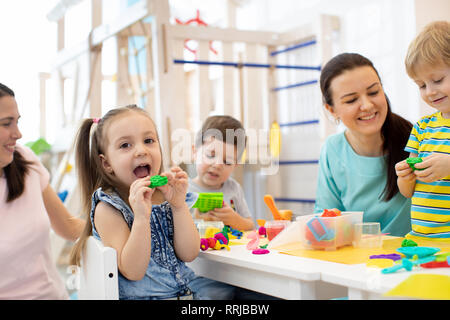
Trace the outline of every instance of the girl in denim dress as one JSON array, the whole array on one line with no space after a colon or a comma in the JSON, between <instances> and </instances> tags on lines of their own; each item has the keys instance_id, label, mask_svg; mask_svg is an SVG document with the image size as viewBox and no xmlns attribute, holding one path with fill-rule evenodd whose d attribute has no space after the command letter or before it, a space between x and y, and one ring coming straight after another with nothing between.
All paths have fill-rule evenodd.
<instances>
[{"instance_id":1,"label":"girl in denim dress","mask_svg":"<svg viewBox=\"0 0 450 320\"><path fill-rule=\"evenodd\" d=\"M184 263L195 259L198 255L200 243L199 235L189 211L189 206L196 200L193 194L187 193L188 183L187 174L177 167L162 173L162 153L155 124L147 113L142 109L133 105L111 110L102 119L87 119L82 123L77 137L76 161L83 202L87 212L90 212L83 234L75 245L72 254L72 263L79 264L81 253L87 238L91 235L101 240L104 245L113 248L117 251L117 263L119 271L119 299L229 299L232 292L230 287L195 275ZM168 183L163 186L151 188L150 176L159 175L167 177Z\"/></svg>"}]
</instances>

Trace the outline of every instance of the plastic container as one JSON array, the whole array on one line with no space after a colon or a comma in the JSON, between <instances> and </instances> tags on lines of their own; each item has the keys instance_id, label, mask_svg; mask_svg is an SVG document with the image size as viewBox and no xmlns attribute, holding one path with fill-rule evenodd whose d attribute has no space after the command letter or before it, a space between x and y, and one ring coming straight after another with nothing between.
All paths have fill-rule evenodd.
<instances>
[{"instance_id":1,"label":"plastic container","mask_svg":"<svg viewBox=\"0 0 450 320\"><path fill-rule=\"evenodd\" d=\"M269 241L270 241L274 238L290 224L290 221L286 220L274 220L272 221L267 221L264 226L266 229L266 233Z\"/></svg>"},{"instance_id":2,"label":"plastic container","mask_svg":"<svg viewBox=\"0 0 450 320\"><path fill-rule=\"evenodd\" d=\"M372 222L368 223L356 223L354 226L354 235L353 246L357 248L378 248L382 246L382 236L380 230L380 223L376 222Z\"/></svg>"},{"instance_id":3,"label":"plastic container","mask_svg":"<svg viewBox=\"0 0 450 320\"><path fill-rule=\"evenodd\" d=\"M300 224L300 241L305 248L312 249L335 250L340 247L352 244L354 237L354 224L362 222L363 212L342 212L341 216L333 217L320 217L320 214L316 214L296 217Z\"/></svg>"},{"instance_id":4,"label":"plastic container","mask_svg":"<svg viewBox=\"0 0 450 320\"><path fill-rule=\"evenodd\" d=\"M224 227L224 225L222 221L205 221L202 219L195 219L194 221L195 223L200 236L200 237L204 237L206 232L207 228L216 228L220 230L221 231Z\"/></svg>"}]
</instances>

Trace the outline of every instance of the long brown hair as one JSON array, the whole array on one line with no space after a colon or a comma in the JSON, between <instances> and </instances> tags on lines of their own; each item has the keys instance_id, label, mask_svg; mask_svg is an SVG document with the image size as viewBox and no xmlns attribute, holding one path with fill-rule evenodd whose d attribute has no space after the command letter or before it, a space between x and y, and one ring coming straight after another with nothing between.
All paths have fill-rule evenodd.
<instances>
[{"instance_id":1,"label":"long brown hair","mask_svg":"<svg viewBox=\"0 0 450 320\"><path fill-rule=\"evenodd\" d=\"M395 164L407 158L409 154L404 149L408 140L412 127L412 123L391 111L390 101L385 94L388 108L386 119L382 127L381 132L383 140L383 149L386 156L386 165L387 179L385 187L381 195L384 201L388 201L394 197L399 191L397 184L397 177L395 171ZM332 93L330 88L332 80L346 71L365 66L369 66L374 70L381 82L379 75L372 62L363 56L355 53L344 53L336 56L329 61L322 70L320 78L320 87L322 92L323 102L333 107Z\"/></svg>"},{"instance_id":2,"label":"long brown hair","mask_svg":"<svg viewBox=\"0 0 450 320\"><path fill-rule=\"evenodd\" d=\"M6 202L11 202L18 198L23 194L25 187L25 178L30 168L28 167L34 162L25 160L25 159L16 149L13 154L13 161L3 168L6 179L8 191ZM0 98L7 96L15 97L13 90L4 85L0 83Z\"/></svg>"},{"instance_id":3,"label":"long brown hair","mask_svg":"<svg viewBox=\"0 0 450 320\"><path fill-rule=\"evenodd\" d=\"M153 121L146 111L134 105L128 105L128 106L116 108L109 111L100 119L96 121L91 118L86 119L82 122L77 134L76 141L76 152L75 154L78 180L81 193L82 207L86 215L86 222L85 227L79 239L72 249L70 260L71 264L78 265L80 264L81 255L89 236L92 235L92 226L90 218L91 204L91 197L95 190L101 187L104 192L113 191L117 186L117 182L110 177L104 170L100 159L100 155L105 153L108 141L105 134L107 127L113 118L126 112L138 112L146 116ZM96 128L91 126L97 121ZM162 170L162 165L160 171Z\"/></svg>"}]
</instances>

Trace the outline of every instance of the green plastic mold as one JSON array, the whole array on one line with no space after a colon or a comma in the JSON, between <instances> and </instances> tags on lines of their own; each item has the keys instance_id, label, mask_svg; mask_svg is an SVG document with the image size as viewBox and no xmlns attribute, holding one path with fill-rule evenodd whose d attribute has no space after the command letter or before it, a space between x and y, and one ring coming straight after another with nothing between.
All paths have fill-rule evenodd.
<instances>
[{"instance_id":1,"label":"green plastic mold","mask_svg":"<svg viewBox=\"0 0 450 320\"><path fill-rule=\"evenodd\" d=\"M193 206L193 208L197 208L201 212L207 212L216 208L222 208L223 198L223 193L199 193L199 194L198 198L196 202Z\"/></svg>"}]
</instances>

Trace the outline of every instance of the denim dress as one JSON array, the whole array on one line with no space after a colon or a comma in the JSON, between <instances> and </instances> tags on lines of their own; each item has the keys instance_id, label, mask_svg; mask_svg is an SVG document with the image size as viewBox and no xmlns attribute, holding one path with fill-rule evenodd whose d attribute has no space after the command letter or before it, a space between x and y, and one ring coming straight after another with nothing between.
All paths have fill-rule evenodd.
<instances>
[{"instance_id":1,"label":"denim dress","mask_svg":"<svg viewBox=\"0 0 450 320\"><path fill-rule=\"evenodd\" d=\"M119 273L118 281L119 285L119 299L167 299L191 294L191 290L188 284L196 278L194 272L186 266L184 262L177 258L174 247L174 233L173 216L171 208L168 202L165 202L160 205L153 205L150 222L151 228L151 257L144 278L138 281L131 281L127 279ZM101 240L94 223L94 215L97 204L102 201L112 206L120 212L131 230L134 218L134 214L128 205L115 193L110 194L103 192L100 187L94 193L92 197L92 208L90 213L90 217L93 228L92 232L94 237ZM188 192L186 201L190 207L196 201L196 195Z\"/></svg>"}]
</instances>

